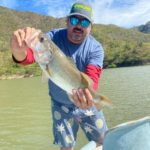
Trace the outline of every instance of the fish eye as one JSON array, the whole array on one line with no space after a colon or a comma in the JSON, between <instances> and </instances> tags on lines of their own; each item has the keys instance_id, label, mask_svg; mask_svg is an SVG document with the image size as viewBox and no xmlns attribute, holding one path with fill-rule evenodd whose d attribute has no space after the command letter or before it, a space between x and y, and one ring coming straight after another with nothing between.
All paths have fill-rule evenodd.
<instances>
[{"instance_id":1,"label":"fish eye","mask_svg":"<svg viewBox=\"0 0 150 150\"><path fill-rule=\"evenodd\" d=\"M40 40L41 44L44 40L44 37L41 37Z\"/></svg>"}]
</instances>

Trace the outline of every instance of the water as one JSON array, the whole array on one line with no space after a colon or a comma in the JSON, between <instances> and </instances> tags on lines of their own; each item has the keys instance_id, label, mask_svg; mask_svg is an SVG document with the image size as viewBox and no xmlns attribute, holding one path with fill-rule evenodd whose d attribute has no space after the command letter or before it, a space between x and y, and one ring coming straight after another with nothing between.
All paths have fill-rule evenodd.
<instances>
[{"instance_id":1,"label":"water","mask_svg":"<svg viewBox=\"0 0 150 150\"><path fill-rule=\"evenodd\" d=\"M48 142L52 139L48 133L51 133L50 129L51 125L50 120L50 114L49 110L50 108L49 99L47 95L47 91L46 86L40 82L39 78L31 78L29 79L22 79L6 81L0 81L0 92L2 93L0 97L0 150L32 150L36 149L38 150L42 150L42 146L44 150L48 150L50 147L50 142Z\"/></svg>"},{"instance_id":2,"label":"water","mask_svg":"<svg viewBox=\"0 0 150 150\"><path fill-rule=\"evenodd\" d=\"M0 150L58 150L58 148L52 144L53 140L52 129L52 125L50 109L50 101L48 96L48 92L47 85L42 83L40 77L30 78L11 80L1 80L0 83ZM100 92L105 95L112 99L114 105L113 109L104 108L104 111L109 128L118 124L135 119L138 119L150 115L150 66L143 66L141 67L132 67L126 68L108 69L104 70L100 84ZM80 130L78 135L77 144L76 148L77 150L87 142L86 138Z\"/></svg>"},{"instance_id":3,"label":"water","mask_svg":"<svg viewBox=\"0 0 150 150\"><path fill-rule=\"evenodd\" d=\"M141 67L135 67L121 68L104 70L104 75L103 73L102 80L101 91L110 97L114 103L114 109L110 110L110 109L105 110L106 118L108 121L109 128L110 127L114 126L120 123L135 119L138 119L147 115L150 115L150 66L143 66Z\"/></svg>"}]
</instances>

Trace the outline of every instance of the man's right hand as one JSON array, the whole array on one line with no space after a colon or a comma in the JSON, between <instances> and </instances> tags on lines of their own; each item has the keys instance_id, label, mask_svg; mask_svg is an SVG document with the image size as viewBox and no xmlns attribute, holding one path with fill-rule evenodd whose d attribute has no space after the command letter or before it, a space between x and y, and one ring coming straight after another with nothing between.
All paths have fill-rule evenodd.
<instances>
[{"instance_id":1,"label":"man's right hand","mask_svg":"<svg viewBox=\"0 0 150 150\"><path fill-rule=\"evenodd\" d=\"M30 40L30 42L35 39L33 39L33 35L37 30L35 28L27 27L23 29L19 29L15 31L14 32L12 36L11 43L11 48L13 56L17 59L15 60L21 61L25 59L27 55L27 50L29 47L30 46L26 44L29 43Z\"/></svg>"}]
</instances>

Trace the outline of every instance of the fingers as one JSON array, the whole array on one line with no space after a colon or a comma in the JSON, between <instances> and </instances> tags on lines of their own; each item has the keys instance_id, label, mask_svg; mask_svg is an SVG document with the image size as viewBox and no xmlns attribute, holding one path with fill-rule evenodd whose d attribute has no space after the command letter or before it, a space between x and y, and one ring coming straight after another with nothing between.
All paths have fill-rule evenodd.
<instances>
[{"instance_id":1,"label":"fingers","mask_svg":"<svg viewBox=\"0 0 150 150\"><path fill-rule=\"evenodd\" d=\"M27 27L22 30L26 33L25 38L24 40L27 41L29 41L27 40L31 37L33 28Z\"/></svg>"},{"instance_id":2,"label":"fingers","mask_svg":"<svg viewBox=\"0 0 150 150\"><path fill-rule=\"evenodd\" d=\"M85 96L87 100L87 104L88 106L92 106L94 104L92 95L91 94L87 88L83 91L85 92Z\"/></svg>"},{"instance_id":3,"label":"fingers","mask_svg":"<svg viewBox=\"0 0 150 150\"><path fill-rule=\"evenodd\" d=\"M92 106L93 104L93 98L89 90L87 89L80 89L78 90L73 90L73 98L76 106L82 109L86 109Z\"/></svg>"},{"instance_id":4,"label":"fingers","mask_svg":"<svg viewBox=\"0 0 150 150\"><path fill-rule=\"evenodd\" d=\"M27 27L23 29L20 29L16 30L13 34L13 38L16 38L16 40L18 43L18 44L20 47L24 45L22 44L29 44L30 46L30 43L34 40L36 36L37 36L39 35L34 33L40 33L36 31L39 31L34 28L28 27Z\"/></svg>"},{"instance_id":5,"label":"fingers","mask_svg":"<svg viewBox=\"0 0 150 150\"><path fill-rule=\"evenodd\" d=\"M20 30L15 31L13 35L14 37L17 41L20 47L21 47L24 40L25 34L23 30L19 29Z\"/></svg>"},{"instance_id":6,"label":"fingers","mask_svg":"<svg viewBox=\"0 0 150 150\"><path fill-rule=\"evenodd\" d=\"M77 107L81 107L80 104L81 106L80 101L80 99L79 101L77 90L73 89L75 90L72 90L73 95L72 96L73 99L75 104Z\"/></svg>"},{"instance_id":7,"label":"fingers","mask_svg":"<svg viewBox=\"0 0 150 150\"><path fill-rule=\"evenodd\" d=\"M37 44L38 38L38 36L40 32L40 30L36 30L35 28L26 28L25 30L27 34L26 35L25 41L28 46L28 47L32 48L32 44L33 46L36 42Z\"/></svg>"}]
</instances>

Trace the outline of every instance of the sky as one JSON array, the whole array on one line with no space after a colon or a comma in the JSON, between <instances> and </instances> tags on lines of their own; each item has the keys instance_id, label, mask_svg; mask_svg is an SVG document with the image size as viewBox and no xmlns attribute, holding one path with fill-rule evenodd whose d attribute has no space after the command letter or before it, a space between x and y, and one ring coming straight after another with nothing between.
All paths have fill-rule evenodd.
<instances>
[{"instance_id":1,"label":"sky","mask_svg":"<svg viewBox=\"0 0 150 150\"><path fill-rule=\"evenodd\" d=\"M93 8L93 14L94 23L103 24L114 24L125 28L129 28L140 25L144 24L149 21L150 21L150 0L89 0ZM77 1L78 0L74 0L0 0L0 6L2 6L13 9L21 11L29 11L37 13L42 15L51 16L56 18L65 17L69 12L72 4ZM83 0L79 0L78 1L85 1Z\"/></svg>"}]
</instances>

